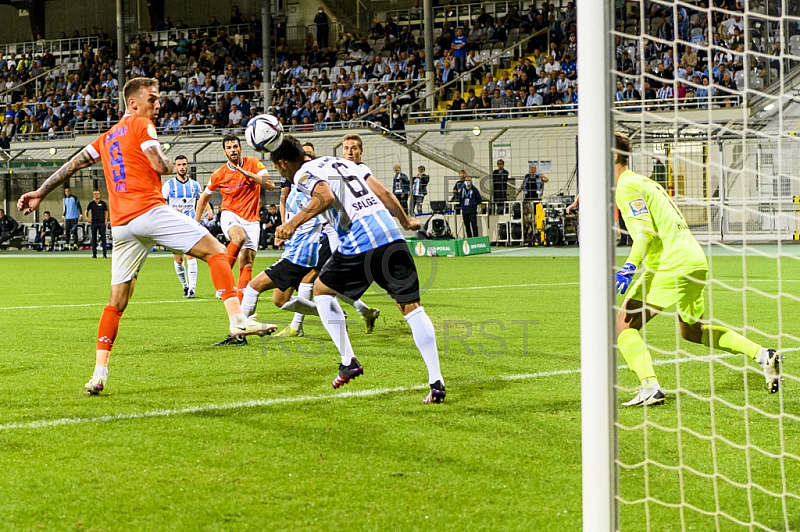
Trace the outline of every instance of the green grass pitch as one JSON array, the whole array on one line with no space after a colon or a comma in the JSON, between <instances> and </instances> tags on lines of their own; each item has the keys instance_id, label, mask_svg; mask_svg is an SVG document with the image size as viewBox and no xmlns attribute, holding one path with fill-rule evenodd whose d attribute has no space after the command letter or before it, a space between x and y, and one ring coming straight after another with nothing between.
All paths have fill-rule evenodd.
<instances>
[{"instance_id":1,"label":"green grass pitch","mask_svg":"<svg viewBox=\"0 0 800 532\"><path fill-rule=\"evenodd\" d=\"M581 526L581 467L578 257L540 255L504 253L478 257L416 260L424 286L423 303L436 328L448 396L444 405L423 405L427 374L404 320L392 302L373 289L363 299L383 312L373 335L366 335L355 310L348 311L351 338L366 375L337 391L330 389L339 362L335 349L316 319L305 322L309 338L253 340L244 348L215 348L210 345L224 336L228 322L201 263L197 300L184 300L168 254L158 253L145 264L112 355L106 394L88 398L82 390L93 369L97 321L108 294L110 262L71 256L0 256L0 321L4 328L0 366L0 530L579 530ZM646 333L669 401L664 407L619 412L620 526L631 530L749 530L751 521L772 529L800 528L798 498L770 495L800 492L800 437L796 380L788 376L782 394L769 397L758 371L744 371L742 357L721 357L676 363L676 358L708 355L707 349L682 342L677 352L673 316L656 318ZM756 332L779 335L790 375L799 343L792 340L800 314L800 271L794 258L781 261L784 294L778 298L777 261L764 257L718 256L711 261L713 276L724 283L712 286L713 315L737 327L746 315L749 336L763 343L778 343ZM284 322L292 316L275 308L265 294L258 307L261 319ZM619 384L632 390L636 379L627 369L619 370ZM275 254L259 257L256 268L269 266ZM746 273L748 290L740 291Z\"/></svg>"}]
</instances>

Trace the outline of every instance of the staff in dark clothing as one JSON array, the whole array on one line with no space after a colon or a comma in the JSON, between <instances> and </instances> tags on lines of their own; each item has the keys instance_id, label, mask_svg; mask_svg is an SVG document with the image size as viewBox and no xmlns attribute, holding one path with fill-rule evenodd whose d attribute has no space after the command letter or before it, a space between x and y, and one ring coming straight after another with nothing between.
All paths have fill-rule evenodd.
<instances>
[{"instance_id":1,"label":"staff in dark clothing","mask_svg":"<svg viewBox=\"0 0 800 532\"><path fill-rule=\"evenodd\" d=\"M37 235L38 251L43 251L46 241L46 237L50 236L50 241L48 251L54 251L54 247L55 241L63 234L63 229L59 222L54 218L51 215L50 211L45 211L40 233Z\"/></svg>"},{"instance_id":2,"label":"staff in dark clothing","mask_svg":"<svg viewBox=\"0 0 800 532\"><path fill-rule=\"evenodd\" d=\"M102 247L103 258L107 258L107 245L106 228L109 218L109 211L107 203L101 199L99 190L93 190L93 201L89 203L85 213L86 219L90 221L91 225L91 238L92 258L97 258L97 241L99 236L101 241Z\"/></svg>"},{"instance_id":3,"label":"staff in dark clothing","mask_svg":"<svg viewBox=\"0 0 800 532\"><path fill-rule=\"evenodd\" d=\"M464 187L460 193L460 204L462 215L466 230L467 238L479 236L477 221L477 211L478 207L483 201L480 193L477 188L473 186L471 177L466 177L464 181Z\"/></svg>"},{"instance_id":4,"label":"staff in dark clothing","mask_svg":"<svg viewBox=\"0 0 800 532\"><path fill-rule=\"evenodd\" d=\"M4 209L0 209L0 245L2 245L13 237L18 231L20 227L18 222L5 213Z\"/></svg>"}]
</instances>

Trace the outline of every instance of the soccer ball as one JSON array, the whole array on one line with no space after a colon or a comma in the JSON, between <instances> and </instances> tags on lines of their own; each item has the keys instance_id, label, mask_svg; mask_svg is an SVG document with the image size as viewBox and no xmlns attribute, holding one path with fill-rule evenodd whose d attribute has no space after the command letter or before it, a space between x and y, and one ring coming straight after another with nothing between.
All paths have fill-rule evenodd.
<instances>
[{"instance_id":1,"label":"soccer ball","mask_svg":"<svg viewBox=\"0 0 800 532\"><path fill-rule=\"evenodd\" d=\"M282 125L278 119L274 115L268 114L260 114L253 118L246 127L245 134L246 142L255 150L261 152L266 152L274 150L279 147L283 140L284 134Z\"/></svg>"}]
</instances>

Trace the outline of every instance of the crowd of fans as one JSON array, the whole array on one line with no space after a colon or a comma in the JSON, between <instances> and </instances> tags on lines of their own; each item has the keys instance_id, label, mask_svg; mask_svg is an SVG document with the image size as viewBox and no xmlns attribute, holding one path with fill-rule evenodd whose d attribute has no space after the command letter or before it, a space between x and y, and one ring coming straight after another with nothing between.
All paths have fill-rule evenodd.
<instances>
[{"instance_id":1,"label":"crowd of fans","mask_svg":"<svg viewBox=\"0 0 800 532\"><path fill-rule=\"evenodd\" d=\"M730 107L740 104L744 89L759 89L776 80L782 67L787 65L780 39L798 33L797 24L789 24L783 32L776 17L781 14L773 3L750 2L747 18L742 0L712 0L710 7L703 2L696 4L679 4L675 8L646 0L643 6L632 4L630 13L618 12L618 31L625 36L616 36L616 70L618 76L615 99L621 107L634 111L657 108L698 108L710 105ZM800 12L800 5L791 5L787 9ZM639 19L646 21L644 29L638 26ZM643 7L644 13L639 12L638 7Z\"/></svg>"},{"instance_id":2,"label":"crowd of fans","mask_svg":"<svg viewBox=\"0 0 800 532\"><path fill-rule=\"evenodd\" d=\"M287 45L285 19L276 25L273 64L277 74L272 84L272 101L263 102L263 62L261 56L261 23L255 15L244 16L235 6L231 16L235 36L214 19L201 29L190 29L182 20L174 25L168 17L157 28L176 31L176 39L156 42L148 35L130 44L125 77L148 76L158 78L162 92L162 111L156 126L169 133L192 127L239 128L265 109L299 130L337 128L352 120L374 121L389 129L403 129L403 116L423 93L425 56L418 1L400 24L390 16L382 23L375 19L367 35L357 37L343 32L329 38L327 16L322 11L316 37L309 33L302 47ZM616 43L617 103L624 109L704 106L713 99L716 105L738 105L745 74L756 88L781 67L782 54L779 40L763 51L760 37L778 22L763 21L746 30L739 0L714 0L711 10L682 3L674 10L655 1L633 5L645 10L642 17L636 10L619 10ZM500 118L575 111L578 102L576 9L572 1L562 10L545 1L522 13L514 6L497 18L481 8L473 21L447 22L435 31L433 51L438 97L450 101L448 118L461 119L477 115ZM117 108L118 86L113 44L103 29L95 28L85 34L97 38L97 48L84 44L77 65L65 75L58 69L38 87L25 81L56 66L57 58L43 45L42 54L0 57L0 80L5 80L4 102L8 104L0 131L0 149L12 141L105 130L120 117ZM497 56L488 52L527 38L519 57L496 77ZM451 82L462 74L483 90L461 94ZM648 21L647 27L639 29L638 20Z\"/></svg>"}]
</instances>

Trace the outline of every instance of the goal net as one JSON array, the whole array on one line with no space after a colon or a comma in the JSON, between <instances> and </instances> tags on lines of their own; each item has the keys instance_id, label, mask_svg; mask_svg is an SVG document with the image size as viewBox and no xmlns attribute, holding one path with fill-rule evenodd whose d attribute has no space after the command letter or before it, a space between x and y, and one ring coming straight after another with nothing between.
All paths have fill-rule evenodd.
<instances>
[{"instance_id":1,"label":"goal net","mask_svg":"<svg viewBox=\"0 0 800 532\"><path fill-rule=\"evenodd\" d=\"M779 350L785 357L780 392L769 393L759 360L682 339L677 308L668 308L640 330L667 401L660 407L622 407L640 389L640 382L619 353L612 418L612 526L624 530L800 530L800 404L794 396L799 384L793 359L800 349L800 233L800 110L794 87L800 85L800 3L765 0L713 0L709 2L631 0L605 3L615 13L609 38L612 130L626 133L632 141L631 169L660 183L679 208L708 259L704 323L726 327L758 345ZM631 248L618 247L612 270L621 266ZM614 315L625 299L617 294ZM592 86L583 81L582 92Z\"/></svg>"}]
</instances>

